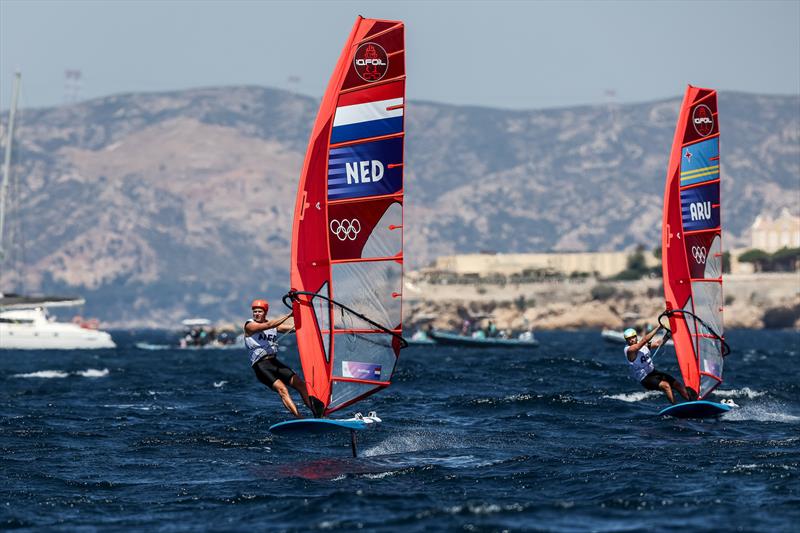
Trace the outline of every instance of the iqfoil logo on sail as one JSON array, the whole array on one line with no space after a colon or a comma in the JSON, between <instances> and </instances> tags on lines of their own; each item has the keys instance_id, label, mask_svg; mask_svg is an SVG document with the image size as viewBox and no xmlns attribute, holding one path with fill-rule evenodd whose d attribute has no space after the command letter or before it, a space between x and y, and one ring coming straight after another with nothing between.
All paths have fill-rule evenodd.
<instances>
[{"instance_id":1,"label":"iqfoil logo on sail","mask_svg":"<svg viewBox=\"0 0 800 533\"><path fill-rule=\"evenodd\" d=\"M704 104L700 104L694 108L692 115L692 122L696 132L701 136L705 137L712 132L714 124L713 119L713 115L710 108Z\"/></svg>"},{"instance_id":2,"label":"iqfoil logo on sail","mask_svg":"<svg viewBox=\"0 0 800 533\"><path fill-rule=\"evenodd\" d=\"M369 42L361 45L357 50L354 57L354 68L359 77L365 81L370 82L378 81L383 78L388 70L389 61L388 56L384 48L376 43Z\"/></svg>"}]
</instances>

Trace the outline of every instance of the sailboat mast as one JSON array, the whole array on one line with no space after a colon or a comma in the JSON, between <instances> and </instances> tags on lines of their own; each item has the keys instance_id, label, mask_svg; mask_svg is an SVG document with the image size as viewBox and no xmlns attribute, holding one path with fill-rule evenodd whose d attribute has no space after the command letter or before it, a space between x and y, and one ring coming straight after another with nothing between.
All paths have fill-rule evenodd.
<instances>
[{"instance_id":1,"label":"sailboat mast","mask_svg":"<svg viewBox=\"0 0 800 533\"><path fill-rule=\"evenodd\" d=\"M4 248L4 224L8 185L10 170L11 152L13 141L14 123L18 99L21 77L21 72L17 71L15 75L12 100L9 112L8 132L6 142L3 169L2 184L0 184L0 258L4 257L5 253Z\"/></svg>"}]
</instances>

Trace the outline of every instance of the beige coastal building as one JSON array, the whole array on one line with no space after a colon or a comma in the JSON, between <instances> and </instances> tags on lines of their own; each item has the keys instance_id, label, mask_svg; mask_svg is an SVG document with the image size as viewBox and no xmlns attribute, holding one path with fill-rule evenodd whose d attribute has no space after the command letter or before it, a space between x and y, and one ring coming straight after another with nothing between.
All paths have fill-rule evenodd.
<instances>
[{"instance_id":1,"label":"beige coastal building","mask_svg":"<svg viewBox=\"0 0 800 533\"><path fill-rule=\"evenodd\" d=\"M601 277L611 277L626 269L630 251L624 252L538 253L518 254L488 253L451 255L438 257L432 266L421 271L431 271L448 272L460 275L475 275L483 277L495 274L506 275L519 274L529 270L548 270L566 275L574 273L596 273ZM753 274L753 264L739 262L738 257L750 248L730 249L730 274ZM657 267L661 262L649 250L643 252L647 267Z\"/></svg>"},{"instance_id":2,"label":"beige coastal building","mask_svg":"<svg viewBox=\"0 0 800 533\"><path fill-rule=\"evenodd\" d=\"M423 270L431 270L449 272L460 275L477 275L482 277L494 274L509 275L522 273L531 270L548 270L566 275L574 273L596 273L601 277L612 277L626 268L630 251L619 252L528 253L511 254L499 253L485 253L450 255L438 257L432 267ZM800 218L791 214L785 207L775 219L763 214L758 216L750 229L751 237L751 248L756 248L772 253L784 247L793 248L800 248ZM748 274L753 272L753 265L749 263L739 263L738 257L750 248L730 249L730 268L732 274ZM658 266L660 262L651 251L643 251L647 266L652 267Z\"/></svg>"},{"instance_id":3,"label":"beige coastal building","mask_svg":"<svg viewBox=\"0 0 800 533\"><path fill-rule=\"evenodd\" d=\"M432 269L463 275L468 274L476 274L482 276L493 274L511 275L534 269L547 269L568 275L574 272L585 273L597 273L603 277L613 276L626 268L629 252L607 252L591 253L578 252L570 253L485 254L463 254L437 257ZM661 263L650 251L644 251L646 265L653 267Z\"/></svg>"},{"instance_id":4,"label":"beige coastal building","mask_svg":"<svg viewBox=\"0 0 800 533\"><path fill-rule=\"evenodd\" d=\"M769 253L773 253L782 248L796 248L800 247L800 217L792 215L785 207L778 216L774 219L766 215L759 215L751 227L751 247L765 251Z\"/></svg>"}]
</instances>

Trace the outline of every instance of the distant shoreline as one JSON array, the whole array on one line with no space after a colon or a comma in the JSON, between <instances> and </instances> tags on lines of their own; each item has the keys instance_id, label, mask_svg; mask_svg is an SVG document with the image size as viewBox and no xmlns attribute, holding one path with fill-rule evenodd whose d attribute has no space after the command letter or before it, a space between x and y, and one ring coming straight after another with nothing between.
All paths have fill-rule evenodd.
<instances>
[{"instance_id":1,"label":"distant shoreline","mask_svg":"<svg viewBox=\"0 0 800 533\"><path fill-rule=\"evenodd\" d=\"M499 329L523 330L530 328L537 330L624 328L628 323L622 316L639 316L638 322L654 324L664 305L662 282L659 277L634 281L600 281L593 278L524 284L493 285L489 284L465 285L433 284L411 277L406 283L404 296L408 306L404 325L412 330L430 324L439 329L452 330L459 329L464 319L490 317ZM724 315L725 327L731 329L761 329L782 321L785 327L800 329L800 272L726 275L724 287L725 308Z\"/></svg>"},{"instance_id":2,"label":"distant shoreline","mask_svg":"<svg viewBox=\"0 0 800 533\"><path fill-rule=\"evenodd\" d=\"M601 281L591 278L553 280L524 284L436 284L423 282L412 272L407 277L404 288L403 323L405 332L410 335L416 330L428 325L445 330L459 330L464 319L491 316L498 328L516 330L584 330L621 329L627 324L622 315L639 315L638 322L654 324L664 305L661 278L653 278L634 281ZM780 327L800 330L800 272L725 275L724 296L726 303L723 316L726 329L763 329L771 324L764 324L767 313L795 318L788 324ZM102 322L101 328L115 330L151 330L178 331L181 327L177 318L174 324L152 321ZM237 326L248 318L244 315L219 321Z\"/></svg>"}]
</instances>

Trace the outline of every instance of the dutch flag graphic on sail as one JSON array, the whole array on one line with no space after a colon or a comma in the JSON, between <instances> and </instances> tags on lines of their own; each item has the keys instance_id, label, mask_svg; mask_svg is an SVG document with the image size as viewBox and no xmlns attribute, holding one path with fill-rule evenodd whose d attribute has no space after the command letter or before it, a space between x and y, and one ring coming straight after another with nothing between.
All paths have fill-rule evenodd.
<instances>
[{"instance_id":1,"label":"dutch flag graphic on sail","mask_svg":"<svg viewBox=\"0 0 800 533\"><path fill-rule=\"evenodd\" d=\"M403 82L395 82L348 93L342 94L339 98L334 119L330 142L333 144L399 133L403 131Z\"/></svg>"}]
</instances>

